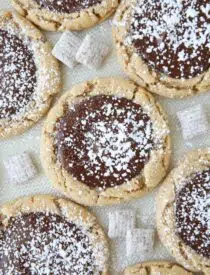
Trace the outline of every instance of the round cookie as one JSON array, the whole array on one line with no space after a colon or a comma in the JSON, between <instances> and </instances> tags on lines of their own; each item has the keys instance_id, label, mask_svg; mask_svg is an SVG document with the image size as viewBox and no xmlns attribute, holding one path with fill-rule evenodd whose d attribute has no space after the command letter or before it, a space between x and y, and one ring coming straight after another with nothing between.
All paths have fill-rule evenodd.
<instances>
[{"instance_id":1,"label":"round cookie","mask_svg":"<svg viewBox=\"0 0 210 275\"><path fill-rule=\"evenodd\" d=\"M122 1L116 13L114 21L113 34L119 58L126 73L136 82L140 85L147 88L151 92L167 97L172 98L176 97L181 98L201 93L210 90L210 53L209 42L210 36L209 7L208 1L201 0L191 1L187 0L179 1L157 0L132 0L130 1Z\"/></svg>"},{"instance_id":2,"label":"round cookie","mask_svg":"<svg viewBox=\"0 0 210 275\"><path fill-rule=\"evenodd\" d=\"M87 82L77 85L63 96L55 107L50 112L44 125L41 141L41 158L46 174L56 188L75 201L87 205L103 205L116 203L141 197L151 191L161 180L165 175L168 167L170 156L170 142L168 125L162 110L149 93L131 82L118 78L104 78Z\"/></svg>"},{"instance_id":3,"label":"round cookie","mask_svg":"<svg viewBox=\"0 0 210 275\"><path fill-rule=\"evenodd\" d=\"M153 261L149 262L146 262L132 266L126 268L124 274L125 275L194 275L190 272L189 272L182 267L175 263L163 261Z\"/></svg>"},{"instance_id":4,"label":"round cookie","mask_svg":"<svg viewBox=\"0 0 210 275\"><path fill-rule=\"evenodd\" d=\"M108 274L108 243L103 231L97 222L96 218L85 209L65 199L50 196L38 195L40 196L26 197L4 205L0 209L0 221L1 225L0 238L0 266L1 274L50 274L59 275L76 274L85 275Z\"/></svg>"},{"instance_id":5,"label":"round cookie","mask_svg":"<svg viewBox=\"0 0 210 275\"><path fill-rule=\"evenodd\" d=\"M0 15L0 138L7 138L11 136L23 133L43 116L49 108L53 96L59 92L60 88L60 77L59 66L56 60L51 54L51 47L41 32L25 19L18 15L10 12L1 12Z\"/></svg>"},{"instance_id":6,"label":"round cookie","mask_svg":"<svg viewBox=\"0 0 210 275\"><path fill-rule=\"evenodd\" d=\"M61 1L57 0L11 0L13 7L23 16L27 18L40 27L45 30L52 31L78 30L82 30L93 26L108 18L116 9L117 5L118 7L119 0L65 0Z\"/></svg>"},{"instance_id":7,"label":"round cookie","mask_svg":"<svg viewBox=\"0 0 210 275\"><path fill-rule=\"evenodd\" d=\"M157 227L160 238L170 253L174 256L177 261L188 269L194 271L202 271L209 275L210 257L210 248L209 227L210 217L209 212L210 190L210 154L209 149L201 149L188 154L183 160L181 160L177 168L173 169L159 191L157 198Z\"/></svg>"}]
</instances>

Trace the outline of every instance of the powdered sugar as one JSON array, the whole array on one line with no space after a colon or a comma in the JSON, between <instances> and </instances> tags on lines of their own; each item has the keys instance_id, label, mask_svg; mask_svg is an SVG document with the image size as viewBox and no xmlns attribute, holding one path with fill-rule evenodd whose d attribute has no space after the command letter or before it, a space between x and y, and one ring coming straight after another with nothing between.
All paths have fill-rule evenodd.
<instances>
[{"instance_id":1,"label":"powdered sugar","mask_svg":"<svg viewBox=\"0 0 210 275\"><path fill-rule=\"evenodd\" d=\"M0 264L3 274L20 274L19 269L22 272L29 274L53 274L58 275L62 274L83 275L100 274L101 270L95 258L100 258L101 250L97 250L98 255L94 255L94 246L97 247L97 243L93 244L88 236L89 233L82 228L77 226L73 223L68 221L61 217L53 214L44 214L40 212L35 214L34 213L26 214L13 218L9 221L9 225L6 229L0 242L1 247L0 258L4 259Z\"/></svg>"},{"instance_id":2,"label":"powdered sugar","mask_svg":"<svg viewBox=\"0 0 210 275\"><path fill-rule=\"evenodd\" d=\"M176 204L176 214L177 232L184 242L191 247L200 254L206 257L210 257L209 251L210 245L210 234L209 227L210 217L209 213L210 201L210 170L207 169L192 176L183 188L182 188L177 195Z\"/></svg>"},{"instance_id":3,"label":"powdered sugar","mask_svg":"<svg viewBox=\"0 0 210 275\"><path fill-rule=\"evenodd\" d=\"M210 15L210 7L208 1L188 0L183 1L177 0L157 0L140 1L138 0L136 6L133 10L133 16L131 22L131 32L129 35L130 42L134 44L137 50L148 63L151 66L175 78L191 78L201 73L209 68L209 55L210 45L209 41L210 37L210 25L209 21Z\"/></svg>"},{"instance_id":4,"label":"powdered sugar","mask_svg":"<svg viewBox=\"0 0 210 275\"><path fill-rule=\"evenodd\" d=\"M69 13L78 12L84 9L88 9L88 8L96 5L102 2L102 0L70 0L72 1L66 0L61 0L63 1L57 0L35 0L42 8L46 8L54 12L65 13Z\"/></svg>"},{"instance_id":5,"label":"powdered sugar","mask_svg":"<svg viewBox=\"0 0 210 275\"><path fill-rule=\"evenodd\" d=\"M140 174L145 162L148 160L150 152L153 147L152 132L152 123L147 114L143 112L142 107L124 98L111 97L105 96L97 96L84 101L79 105L75 105L68 115L68 119L61 120L61 123L58 124L59 132L58 154L62 163L68 171L74 175L78 179L87 184L95 185L99 187L103 187L114 186L122 184ZM62 151L69 152L63 155Z\"/></svg>"},{"instance_id":6,"label":"powdered sugar","mask_svg":"<svg viewBox=\"0 0 210 275\"><path fill-rule=\"evenodd\" d=\"M142 121L136 121L132 119L133 114L129 112L122 123L119 123L116 119L112 124L110 128L107 127L107 122L103 121L95 123L91 132L85 133L85 137L88 148L88 154L90 162L96 165L100 165L99 160L102 160L104 165L107 169L107 173L105 175L109 175L114 172L114 167L118 171L126 170L129 169L129 163L135 156L135 151L132 147L132 142L128 138L128 125L132 123L133 129L129 136L129 138L139 145L139 148L151 149L151 145L146 142L148 141L147 136L150 136L151 132L151 123L144 123L142 119ZM94 144L95 136L98 136L97 142L99 145L99 149L96 155ZM145 127L146 136L138 131L141 126ZM141 150L140 155L142 157L146 156L144 150ZM118 110L120 113L125 111L121 110ZM106 108L108 106L102 106Z\"/></svg>"},{"instance_id":7,"label":"powdered sugar","mask_svg":"<svg viewBox=\"0 0 210 275\"><path fill-rule=\"evenodd\" d=\"M20 39L19 37L7 31L1 30L0 33L0 68L1 66L0 81L1 86L0 95L0 119L14 119L16 115L24 111L24 110L33 96L36 86L36 66L34 62L33 55L29 41Z\"/></svg>"}]
</instances>

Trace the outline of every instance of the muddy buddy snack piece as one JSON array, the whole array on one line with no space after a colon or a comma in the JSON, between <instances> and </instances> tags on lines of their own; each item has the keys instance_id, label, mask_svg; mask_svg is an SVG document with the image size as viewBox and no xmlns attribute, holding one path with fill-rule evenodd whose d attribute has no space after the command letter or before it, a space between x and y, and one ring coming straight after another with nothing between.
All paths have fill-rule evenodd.
<instances>
[{"instance_id":1,"label":"muddy buddy snack piece","mask_svg":"<svg viewBox=\"0 0 210 275\"><path fill-rule=\"evenodd\" d=\"M177 113L178 118L180 122L184 139L186 140L191 139L207 132L208 128L208 123L206 115L201 104L182 110Z\"/></svg>"},{"instance_id":2,"label":"muddy buddy snack piece","mask_svg":"<svg viewBox=\"0 0 210 275\"><path fill-rule=\"evenodd\" d=\"M210 191L210 153L209 149L204 149L202 150L198 150L188 154L170 174L160 189L157 199L157 226L160 238L165 246L177 261L178 262L188 269L196 272L201 271L205 272L210 267L210 244L209 231L210 217L209 213Z\"/></svg>"},{"instance_id":3,"label":"muddy buddy snack piece","mask_svg":"<svg viewBox=\"0 0 210 275\"><path fill-rule=\"evenodd\" d=\"M59 60L70 68L74 68L76 65L77 64L76 59L76 54L82 42L82 39L77 35L72 32L68 31L68 32L63 33L59 40L56 44L52 52L53 55Z\"/></svg>"},{"instance_id":4,"label":"muddy buddy snack piece","mask_svg":"<svg viewBox=\"0 0 210 275\"><path fill-rule=\"evenodd\" d=\"M96 218L83 208L67 200L53 197L52 196L41 196L26 197L4 205L0 209L0 221L1 225L0 246L0 266L1 274L50 274L59 275L63 274L96 275L100 274L104 275L108 274L108 244L104 232L98 224Z\"/></svg>"},{"instance_id":5,"label":"muddy buddy snack piece","mask_svg":"<svg viewBox=\"0 0 210 275\"><path fill-rule=\"evenodd\" d=\"M135 215L135 211L131 210L121 210L117 211L111 212L109 214L109 229L108 234L110 238L125 237L129 229L133 229L135 226L136 219Z\"/></svg>"},{"instance_id":6,"label":"muddy buddy snack piece","mask_svg":"<svg viewBox=\"0 0 210 275\"><path fill-rule=\"evenodd\" d=\"M139 261L140 257L142 258L146 257L152 253L154 245L154 239L155 233L153 229L131 229L127 231L126 240L126 254L129 262L134 263Z\"/></svg>"},{"instance_id":7,"label":"muddy buddy snack piece","mask_svg":"<svg viewBox=\"0 0 210 275\"><path fill-rule=\"evenodd\" d=\"M110 250L112 254L111 261L111 265L113 268L113 274L117 274L119 273L121 274L122 272L128 264L127 265L127 260L125 256L126 246L126 244L125 239L119 238L114 238L110 243Z\"/></svg>"},{"instance_id":8,"label":"muddy buddy snack piece","mask_svg":"<svg viewBox=\"0 0 210 275\"><path fill-rule=\"evenodd\" d=\"M88 28L93 26L108 18L115 10L118 5L119 0L56 0L11 0L13 7L23 16L30 20L37 25L46 30L53 31L76 30L80 30Z\"/></svg>"},{"instance_id":9,"label":"muddy buddy snack piece","mask_svg":"<svg viewBox=\"0 0 210 275\"><path fill-rule=\"evenodd\" d=\"M178 97L182 98L210 90L210 47L209 42L210 38L209 1L203 0L197 0L193 1L187 0L178 1L158 0L123 0L120 5L117 11L114 19L113 34L119 58L126 73L141 86L145 87L150 91L157 94L171 98Z\"/></svg>"},{"instance_id":10,"label":"muddy buddy snack piece","mask_svg":"<svg viewBox=\"0 0 210 275\"><path fill-rule=\"evenodd\" d=\"M96 37L93 35L86 35L86 36L81 45L76 55L76 60L86 66L90 69L96 69L100 67L105 58L109 53L110 49L107 44L103 41L101 41L100 37Z\"/></svg>"},{"instance_id":11,"label":"muddy buddy snack piece","mask_svg":"<svg viewBox=\"0 0 210 275\"><path fill-rule=\"evenodd\" d=\"M26 153L22 153L24 154L15 155L9 158L3 162L7 172L7 176L10 184L18 184L25 183L29 180L35 177L37 173L37 170L33 164L31 159L29 155Z\"/></svg>"},{"instance_id":12,"label":"muddy buddy snack piece","mask_svg":"<svg viewBox=\"0 0 210 275\"><path fill-rule=\"evenodd\" d=\"M161 107L156 103L151 95L141 88L131 82L118 78L105 78L86 82L75 86L60 99L57 104L51 111L44 125L41 140L41 157L45 172L56 188L60 190L70 198L82 204L89 205L101 205L117 203L141 197L151 191L165 175L168 167L170 155L170 142L168 125Z\"/></svg>"},{"instance_id":13,"label":"muddy buddy snack piece","mask_svg":"<svg viewBox=\"0 0 210 275\"><path fill-rule=\"evenodd\" d=\"M0 138L5 138L22 133L34 124L44 115L49 108L53 96L59 92L60 88L60 74L58 64L51 52L51 47L41 32L25 19L17 15L10 12L1 12L0 17Z\"/></svg>"},{"instance_id":14,"label":"muddy buddy snack piece","mask_svg":"<svg viewBox=\"0 0 210 275\"><path fill-rule=\"evenodd\" d=\"M126 268L124 274L125 275L193 275L192 273L186 270L182 267L175 263L163 261L157 262L152 261L150 262L145 262L132 266Z\"/></svg>"}]
</instances>

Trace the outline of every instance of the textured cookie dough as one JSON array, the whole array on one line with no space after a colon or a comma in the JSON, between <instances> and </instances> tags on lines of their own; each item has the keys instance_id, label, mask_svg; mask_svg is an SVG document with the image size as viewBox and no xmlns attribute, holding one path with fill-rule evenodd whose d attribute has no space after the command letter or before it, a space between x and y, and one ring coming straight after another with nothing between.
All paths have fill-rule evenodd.
<instances>
[{"instance_id":1,"label":"textured cookie dough","mask_svg":"<svg viewBox=\"0 0 210 275\"><path fill-rule=\"evenodd\" d=\"M75 201L85 205L105 205L117 203L141 197L149 192L163 179L166 174L168 167L171 153L169 131L168 125L161 107L148 92L131 82L118 78L105 78L86 82L75 86L68 92L63 95L56 106L51 110L44 125L41 140L41 158L43 166L48 177L52 182L55 188L59 189L63 193ZM103 189L97 188L91 188L87 185L80 182L63 169L57 159L54 148L55 140L55 125L58 119L64 115L64 106L73 107L74 103L79 102L85 98L96 96L97 95L107 95L127 98L131 100L135 103L140 104L144 112L149 115L151 121L153 126L153 132L152 136L154 140L154 147L151 151L150 157L148 161L145 165L139 176L135 177L129 181L118 186Z\"/></svg>"},{"instance_id":2,"label":"textured cookie dough","mask_svg":"<svg viewBox=\"0 0 210 275\"><path fill-rule=\"evenodd\" d=\"M135 265L136 266L131 266L125 269L124 275L192 275L192 273L187 271L182 267L178 265L175 263L161 261L159 262L147 262Z\"/></svg>"},{"instance_id":3,"label":"textured cookie dough","mask_svg":"<svg viewBox=\"0 0 210 275\"><path fill-rule=\"evenodd\" d=\"M14 35L20 39L20 41L24 40L28 44L33 55L34 62L36 67L36 83L31 97L27 105L22 108L21 111L11 117L4 117L0 118L0 138L7 138L24 132L40 119L48 110L53 96L59 92L61 87L59 66L55 58L51 54L51 46L46 40L42 33L24 18L14 13L1 11L0 14L0 30L5 31ZM13 77L14 76L13 72L14 68L17 69L13 63L9 64L9 70L11 70L11 86L14 80ZM8 107L8 106L1 105L1 110ZM13 105L14 105L12 97L9 101ZM19 100L18 106L21 105L21 99L17 99ZM4 75L0 81L4 82ZM20 79L24 79L24 75L22 75ZM0 97L1 95L1 87L0 89ZM19 76L14 75L18 78Z\"/></svg>"},{"instance_id":4,"label":"textured cookie dough","mask_svg":"<svg viewBox=\"0 0 210 275\"><path fill-rule=\"evenodd\" d=\"M157 72L147 65L140 55L137 54L133 45L128 43L130 26L132 15L133 9L136 5L137 1L141 2L143 0L131 0L129 1L123 0L119 6L115 15L113 26L113 35L116 46L118 57L121 64L124 70L129 76L130 78L143 87L147 88L148 91L167 97L172 98L183 98L189 96L195 95L210 90L210 69L199 75L190 79L178 79L170 77L165 74Z\"/></svg>"},{"instance_id":5,"label":"textured cookie dough","mask_svg":"<svg viewBox=\"0 0 210 275\"><path fill-rule=\"evenodd\" d=\"M29 197L24 197L3 205L0 208L0 216L1 232L7 232L7 228L11 220L12 219L17 218L23 215L32 214L56 215L63 218L66 221L74 224L81 232L87 236L93 252L95 271L94 273L87 273L90 274L97 274L108 275L108 258L109 256L108 241L102 229L99 225L96 218L84 208L66 199L54 197L49 195L36 195ZM43 255L39 255L36 268L42 267L42 270L36 270L36 272L42 272L39 274L45 274L46 270L49 270L47 264L45 269L40 261L41 257L47 257ZM37 245L27 253L35 254L38 247L40 241L39 237L34 237L37 240L33 242ZM57 255L61 255L56 257L59 264L59 258L65 257L65 246L61 247L61 251L56 251ZM31 271L36 263L36 258L34 263L28 263ZM83 249L86 245L83 242L78 249ZM84 264L81 258L79 269ZM51 249L55 245L59 247L57 244L52 242ZM3 235L0 234L0 247L2 244L1 239ZM55 252L52 252L51 256L55 257ZM0 257L2 257L3 250L1 250ZM47 249L46 247L46 253L51 253ZM67 241L69 235L67 235L65 241ZM68 266L68 254L66 265ZM32 225L35 220L31 219ZM58 273L54 270L55 274L62 274ZM84 270L83 270L82 274L86 274ZM49 264L51 259L49 255ZM17 227L13 227L15 231ZM63 241L62 237L59 241ZM42 273L44 268L45 272ZM61 222L60 226L62 226ZM68 273L61 273L66 274Z\"/></svg>"},{"instance_id":6,"label":"textured cookie dough","mask_svg":"<svg viewBox=\"0 0 210 275\"><path fill-rule=\"evenodd\" d=\"M156 218L157 226L158 233L161 240L164 245L176 260L179 263L188 269L196 272L201 271L206 272L206 274L209 274L210 259L204 257L200 255L190 247L186 245L180 237L176 233L175 214L175 201L177 189L178 190L183 187L183 183L194 174L209 168L210 166L210 153L209 149L199 149L201 150L194 151L185 156L179 163L177 167L173 169L161 187L158 194L157 199L157 214Z\"/></svg>"},{"instance_id":7,"label":"textured cookie dough","mask_svg":"<svg viewBox=\"0 0 210 275\"><path fill-rule=\"evenodd\" d=\"M71 13L65 13L53 11L45 8L40 7L40 5L34 0L11 0L13 7L23 16L30 20L35 24L45 30L52 31L78 30L82 30L93 26L108 18L116 9L117 5L118 7L119 0L102 0L101 3L85 9ZM88 0L84 0L84 2Z\"/></svg>"}]
</instances>

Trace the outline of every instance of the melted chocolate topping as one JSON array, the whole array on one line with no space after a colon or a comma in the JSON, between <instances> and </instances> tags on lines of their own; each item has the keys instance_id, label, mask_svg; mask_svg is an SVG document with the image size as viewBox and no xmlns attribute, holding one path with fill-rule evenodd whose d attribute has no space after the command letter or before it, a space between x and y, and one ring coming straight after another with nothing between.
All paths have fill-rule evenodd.
<instances>
[{"instance_id":1,"label":"melted chocolate topping","mask_svg":"<svg viewBox=\"0 0 210 275\"><path fill-rule=\"evenodd\" d=\"M170 0L141 0L135 9L131 25L130 35L132 43L136 49L137 53L141 56L150 67L169 76L170 77L180 79L190 79L203 73L209 69L210 65L210 5L209 0Z\"/></svg>"},{"instance_id":2,"label":"melted chocolate topping","mask_svg":"<svg viewBox=\"0 0 210 275\"><path fill-rule=\"evenodd\" d=\"M199 254L207 258L210 258L210 168L200 173L195 174L185 185L177 195L176 200L176 223L177 233L184 243L190 247Z\"/></svg>"},{"instance_id":3,"label":"melted chocolate topping","mask_svg":"<svg viewBox=\"0 0 210 275\"><path fill-rule=\"evenodd\" d=\"M150 119L147 114L143 112L141 106L125 98L120 98L102 95L98 95L82 101L66 111L65 116L58 121L56 128L56 149L58 158L63 168L80 181L92 188L106 188L120 185L130 180L140 174L146 162L148 161L153 144L152 137L152 124Z\"/></svg>"},{"instance_id":4,"label":"melted chocolate topping","mask_svg":"<svg viewBox=\"0 0 210 275\"><path fill-rule=\"evenodd\" d=\"M57 0L34 0L43 8L45 8L51 11L62 13L69 13L79 12L82 10L87 9L96 5L100 4L103 1L101 0L61 0L63 1Z\"/></svg>"},{"instance_id":5,"label":"melted chocolate topping","mask_svg":"<svg viewBox=\"0 0 210 275\"><path fill-rule=\"evenodd\" d=\"M10 119L20 112L26 107L30 100L34 92L36 84L36 67L34 62L33 55L32 51L28 48L22 40L16 36L4 30L0 30L0 119Z\"/></svg>"},{"instance_id":6,"label":"melted chocolate topping","mask_svg":"<svg viewBox=\"0 0 210 275\"><path fill-rule=\"evenodd\" d=\"M66 220L62 217L55 214L45 214L41 212L35 213L24 214L20 216L11 218L7 227L0 237L0 274L21 274L19 275L42 274L66 275L68 274L93 275L95 269L93 253L88 237L73 223Z\"/></svg>"}]
</instances>

